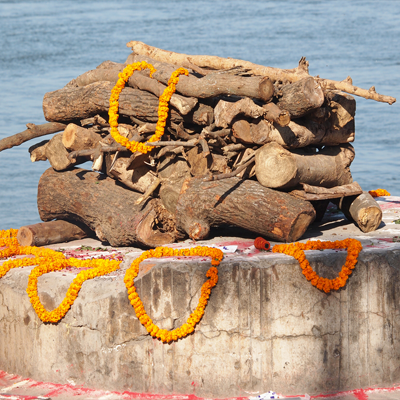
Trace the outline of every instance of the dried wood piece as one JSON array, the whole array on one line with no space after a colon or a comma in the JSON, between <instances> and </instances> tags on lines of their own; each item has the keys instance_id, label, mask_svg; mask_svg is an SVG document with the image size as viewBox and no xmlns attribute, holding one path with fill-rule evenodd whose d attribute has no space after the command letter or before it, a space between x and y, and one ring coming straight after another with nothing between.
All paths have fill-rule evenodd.
<instances>
[{"instance_id":1,"label":"dried wood piece","mask_svg":"<svg viewBox=\"0 0 400 400\"><path fill-rule=\"evenodd\" d=\"M45 151L45 155L48 160L53 168L57 171L62 171L71 167L77 164L85 163L90 158L81 154L80 157L73 158L69 159L69 153L63 144L62 140L63 136L63 133L59 133L53 136L53 137L46 146Z\"/></svg>"},{"instance_id":2,"label":"dried wood piece","mask_svg":"<svg viewBox=\"0 0 400 400\"><path fill-rule=\"evenodd\" d=\"M277 143L270 143L265 145L257 151L256 158L256 175L259 182L266 187L283 189L294 187L301 183L305 183L315 186L320 186L329 188L348 184L352 182L352 178L349 167L354 158L354 149L350 144L346 144L339 146L326 147L318 153L312 154L308 154L304 151L291 152L285 149Z\"/></svg>"},{"instance_id":3,"label":"dried wood piece","mask_svg":"<svg viewBox=\"0 0 400 400\"><path fill-rule=\"evenodd\" d=\"M193 178L186 180L182 188L176 207L177 225L193 239L198 240L207 238L213 226L233 225L246 229L264 237L280 241L295 241L301 237L309 225L315 219L315 211L311 204L305 201L296 199L288 194L265 188L255 181L232 178L211 182Z\"/></svg>"},{"instance_id":4,"label":"dried wood piece","mask_svg":"<svg viewBox=\"0 0 400 400\"><path fill-rule=\"evenodd\" d=\"M100 240L109 242L113 246L128 246L140 244L149 247L155 247L165 244L174 242L179 235L175 228L175 218L167 212L159 199L150 199L145 206L134 204L141 194L120 187L115 180L100 174L82 169L76 169L59 173L50 168L41 176L38 187L38 208L40 217L44 221L50 221L56 219L81 222L95 232Z\"/></svg>"},{"instance_id":5,"label":"dried wood piece","mask_svg":"<svg viewBox=\"0 0 400 400\"><path fill-rule=\"evenodd\" d=\"M280 108L274 103L270 102L270 103L263 105L264 111L265 109L264 118L267 120L273 123L277 123L278 125L283 127L288 125L291 121L290 114L287 110L283 110Z\"/></svg>"},{"instance_id":6,"label":"dried wood piece","mask_svg":"<svg viewBox=\"0 0 400 400\"><path fill-rule=\"evenodd\" d=\"M65 129L66 125L61 123L51 122L40 125L36 125L31 123L26 124L28 129L12 136L10 136L0 140L0 152L6 149L21 145L23 143L34 138L54 133L59 132Z\"/></svg>"},{"instance_id":7,"label":"dried wood piece","mask_svg":"<svg viewBox=\"0 0 400 400\"><path fill-rule=\"evenodd\" d=\"M28 150L30 154L30 158L32 162L41 161L46 161L47 159L46 155L45 154L47 144L50 140L44 140L30 147Z\"/></svg>"},{"instance_id":8,"label":"dried wood piece","mask_svg":"<svg viewBox=\"0 0 400 400\"><path fill-rule=\"evenodd\" d=\"M234 122L232 126L232 132L235 138L246 144L255 144L262 145L267 143L271 141L270 135L271 129L270 123L262 119L254 120L250 123L248 120L241 119Z\"/></svg>"},{"instance_id":9,"label":"dried wood piece","mask_svg":"<svg viewBox=\"0 0 400 400\"><path fill-rule=\"evenodd\" d=\"M256 75L267 76L274 82L278 81L289 82L295 82L308 76L308 61L303 57L300 59L298 67L289 70L269 67L259 65L243 60L213 56L201 55L187 55L163 50L150 46L138 41L132 41L126 44L135 54L151 57L156 60L167 62L177 65L181 65L185 62L189 62L200 67L216 69L227 69L239 66L248 69L248 72ZM342 82L315 77L314 79L319 82L324 91L329 90L340 90L345 92L351 94L381 102L392 104L397 101L394 97L378 94L373 86L369 90L360 88L352 85L351 79L347 79Z\"/></svg>"},{"instance_id":10,"label":"dried wood piece","mask_svg":"<svg viewBox=\"0 0 400 400\"><path fill-rule=\"evenodd\" d=\"M249 98L245 98L235 102L229 102L222 100L220 100L215 108L214 112L215 116L215 126L223 128L227 128L235 117L240 114L244 114L245 116L253 118L257 118L263 116L265 112L264 108L257 105Z\"/></svg>"},{"instance_id":11,"label":"dried wood piece","mask_svg":"<svg viewBox=\"0 0 400 400\"><path fill-rule=\"evenodd\" d=\"M94 82L105 81L111 82L115 84L119 79L118 74L123 70L126 65L124 64L114 63L108 68L103 68L103 62L96 69L88 71L77 77L74 81L75 84L80 87L86 86ZM161 96L166 87L166 86L156 80L139 73L135 71L126 84L131 87L149 92L159 97ZM194 108L198 101L196 98L192 97L188 98L175 93L171 96L170 104L178 110L181 115L186 115Z\"/></svg>"},{"instance_id":12,"label":"dried wood piece","mask_svg":"<svg viewBox=\"0 0 400 400\"><path fill-rule=\"evenodd\" d=\"M350 221L354 221L358 226L362 232L366 233L374 231L378 228L382 221L382 211L379 205L373 197L367 192L363 192L362 194L355 196L343 197L338 203L339 207Z\"/></svg>"},{"instance_id":13,"label":"dried wood piece","mask_svg":"<svg viewBox=\"0 0 400 400\"><path fill-rule=\"evenodd\" d=\"M251 74L269 77L273 82L279 80L293 82L309 75L308 72L308 63L303 57L300 61L298 67L288 70L263 66L259 65L243 60L228 58L224 58L216 56L198 55L188 55L164 50L150 46L138 41L132 41L127 43L127 47L131 48L134 54L151 57L156 60L177 65L181 65L186 62L189 62L203 68L209 68L218 70L223 69L229 69L239 66L248 69Z\"/></svg>"},{"instance_id":14,"label":"dried wood piece","mask_svg":"<svg viewBox=\"0 0 400 400\"><path fill-rule=\"evenodd\" d=\"M279 92L279 99L277 103L278 107L288 111L292 118L298 118L307 114L311 111L320 107L324 102L324 93L319 83L318 83L311 77L306 77L294 83L289 84L282 87Z\"/></svg>"},{"instance_id":15,"label":"dried wood piece","mask_svg":"<svg viewBox=\"0 0 400 400\"><path fill-rule=\"evenodd\" d=\"M148 165L144 164L144 161L148 161L149 157L148 155L143 154L143 157L139 157L140 161L136 163L140 165L132 169L130 158L123 157L119 157L113 164L108 173L118 180L131 189L141 193L144 193L157 179L155 174Z\"/></svg>"},{"instance_id":16,"label":"dried wood piece","mask_svg":"<svg viewBox=\"0 0 400 400\"><path fill-rule=\"evenodd\" d=\"M87 129L72 123L68 124L63 133L62 142L66 149L73 151L84 149L90 149L95 147L102 138L101 136L92 129Z\"/></svg>"},{"instance_id":17,"label":"dried wood piece","mask_svg":"<svg viewBox=\"0 0 400 400\"><path fill-rule=\"evenodd\" d=\"M83 87L67 87L51 92L45 93L43 101L43 108L45 119L49 121L58 121L68 122L88 118L101 113L108 113L109 107L109 101L113 84L110 82L96 82ZM157 122L158 118L158 105L159 101L157 97L150 93L129 87L125 87L120 94L119 103L119 115L134 116L149 122ZM178 123L182 121L182 116L171 108L170 115L171 120Z\"/></svg>"},{"instance_id":18,"label":"dried wood piece","mask_svg":"<svg viewBox=\"0 0 400 400\"><path fill-rule=\"evenodd\" d=\"M331 188L318 187L306 184L303 184L303 190L291 190L290 194L302 199L310 201L319 201L340 198L346 196L354 196L358 195L362 193L362 189L357 182L352 182L352 183L345 185L338 186Z\"/></svg>"},{"instance_id":19,"label":"dried wood piece","mask_svg":"<svg viewBox=\"0 0 400 400\"><path fill-rule=\"evenodd\" d=\"M326 99L328 104L329 116L329 122L336 130L345 126L350 122L354 120L355 115L356 111L356 105L355 98L349 94L338 91L328 91L326 94Z\"/></svg>"},{"instance_id":20,"label":"dried wood piece","mask_svg":"<svg viewBox=\"0 0 400 400\"><path fill-rule=\"evenodd\" d=\"M345 92L350 94L359 96L367 99L371 99L380 102L384 102L390 104L390 105L396 102L396 98L386 95L382 95L378 93L374 90L368 89L370 90L360 88L356 86L353 86L351 81L347 80L341 81L336 81L327 79L323 79L316 77L315 79L319 82L324 91L331 90L337 90Z\"/></svg>"},{"instance_id":21,"label":"dried wood piece","mask_svg":"<svg viewBox=\"0 0 400 400\"><path fill-rule=\"evenodd\" d=\"M250 76L244 77L231 74L225 74L216 73L212 74L208 74L202 78L198 78L192 75L186 76L181 76L176 87L177 92L188 97L194 97L204 99L218 96L219 95L234 95L255 98L268 102L272 97L274 93L274 87L272 82L266 76ZM136 54L132 54L127 58L127 63L145 61L153 65L157 70L152 77L166 85L172 73L178 67L164 62L160 62L148 57ZM139 73L147 73L145 70Z\"/></svg>"},{"instance_id":22,"label":"dried wood piece","mask_svg":"<svg viewBox=\"0 0 400 400\"><path fill-rule=\"evenodd\" d=\"M44 246L52 244L67 242L74 240L82 239L93 235L89 228L81 224L61 220L45 222L24 226L18 229L17 240L21 246Z\"/></svg>"}]
</instances>

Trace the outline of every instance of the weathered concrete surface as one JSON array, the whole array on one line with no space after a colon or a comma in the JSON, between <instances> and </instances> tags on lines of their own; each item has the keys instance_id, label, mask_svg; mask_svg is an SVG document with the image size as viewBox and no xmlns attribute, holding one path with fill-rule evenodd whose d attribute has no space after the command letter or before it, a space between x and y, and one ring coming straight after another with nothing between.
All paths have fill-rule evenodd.
<instances>
[{"instance_id":1,"label":"weathered concrete surface","mask_svg":"<svg viewBox=\"0 0 400 400\"><path fill-rule=\"evenodd\" d=\"M336 223L337 228L326 231L323 224L315 227L321 239L339 239L352 236L362 241L364 248L359 257L359 261L345 288L337 292L326 294L311 286L303 276L297 262L289 256L255 251L251 239L214 238L219 245L238 245L236 253L227 253L219 268L219 281L213 291L203 318L192 335L171 344L165 344L148 336L129 303L123 280L124 270L139 253L137 249L125 256L122 270L105 277L85 282L76 302L63 320L56 324L43 324L33 310L25 291L31 266L11 271L0 280L0 369L37 380L60 383L70 382L97 389L167 394L180 393L211 397L253 396L272 390L286 395L315 394L375 386L392 387L400 382L400 243L396 242L396 233L400 235L400 226L389 221L400 209L400 198L389 198L393 206L384 211L386 225L372 235L357 230L352 235L353 226L328 215L324 224ZM159 326L170 329L183 323L196 305L209 263L207 259L182 259L147 260L141 264L141 273L135 282L148 313ZM39 279L40 297L47 309L53 309L62 299L75 274L69 271L49 273ZM346 256L346 251L307 251L307 258L320 275L332 278L339 272ZM190 246L189 241L180 247Z\"/></svg>"}]
</instances>

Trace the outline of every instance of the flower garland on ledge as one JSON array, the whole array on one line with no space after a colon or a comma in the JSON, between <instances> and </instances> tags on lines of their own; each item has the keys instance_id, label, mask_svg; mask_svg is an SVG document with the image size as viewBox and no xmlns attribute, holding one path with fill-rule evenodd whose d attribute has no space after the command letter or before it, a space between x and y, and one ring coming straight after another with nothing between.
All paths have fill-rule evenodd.
<instances>
[{"instance_id":1,"label":"flower garland on ledge","mask_svg":"<svg viewBox=\"0 0 400 400\"><path fill-rule=\"evenodd\" d=\"M375 189L377 190L372 190L368 192L372 197L389 196L391 196L391 194L387 191L384 189Z\"/></svg>"},{"instance_id":2,"label":"flower garland on ledge","mask_svg":"<svg viewBox=\"0 0 400 400\"><path fill-rule=\"evenodd\" d=\"M130 141L118 133L118 120L119 96L126 83L135 70L141 70L146 68L150 69L150 77L156 71L152 65L143 61L127 65L119 75L119 79L111 92L109 112L109 123L111 127L111 135L117 142L128 149L132 152L138 151L142 153L147 153L153 148L137 141ZM155 133L147 142L156 142L163 136L169 109L168 105L171 98L176 89L176 85L179 81L179 75L187 75L189 74L187 70L183 68L180 68L173 72L168 82L168 85L159 99L158 118Z\"/></svg>"},{"instance_id":3,"label":"flower garland on ledge","mask_svg":"<svg viewBox=\"0 0 400 400\"><path fill-rule=\"evenodd\" d=\"M336 241L332 242L328 241L323 242L318 240L316 241L308 241L305 243L298 242L289 244L275 245L272 250L272 252L290 255L298 260L303 273L307 280L311 281L312 285L328 294L332 290L337 290L344 286L349 276L357 263L358 256L362 248L361 243L357 240L351 238L340 241ZM321 277L312 269L305 255L304 250L311 250L338 249L343 249L347 247L347 256L346 261L338 275L338 277L334 279L329 279Z\"/></svg>"},{"instance_id":4,"label":"flower garland on ledge","mask_svg":"<svg viewBox=\"0 0 400 400\"><path fill-rule=\"evenodd\" d=\"M124 280L128 293L129 299L140 321L151 335L160 339L164 342L170 342L186 336L194 331L194 327L202 317L212 289L218 281L218 272L217 267L223 258L223 252L215 248L197 246L190 249L173 249L166 247L159 247L145 252L132 262L126 273ZM29 276L27 291L31 303L39 318L44 322L51 322L56 323L64 317L76 299L83 283L87 280L108 274L120 268L121 261L105 259L80 260L72 257L67 259L64 254L51 249L26 246L19 246L17 239L17 230L2 230L0 234L0 247L9 246L0 251L0 258L22 255L33 255L34 257L17 258L4 261L0 268L0 279L12 268L37 265L32 270ZM157 327L145 312L143 304L133 284L139 270L139 265L143 260L153 257L167 257L169 256L194 256L211 257L211 266L206 275L209 279L203 284L198 305L185 324L178 328L170 331ZM52 271L61 270L70 266L86 270L79 272L68 289L65 297L57 308L51 311L47 311L40 301L38 293L38 278L42 275Z\"/></svg>"},{"instance_id":5,"label":"flower garland on ledge","mask_svg":"<svg viewBox=\"0 0 400 400\"><path fill-rule=\"evenodd\" d=\"M186 336L194 331L195 325L199 322L203 315L212 289L218 282L218 271L216 267L219 265L223 257L223 253L220 249L199 246L191 249L173 249L165 247L160 247L144 252L141 256L134 260L125 275L124 281L128 292L128 296L138 318L145 327L151 336L158 338L165 343L177 340ZM206 275L209 279L203 285L201 289L201 295L197 307L190 316L185 324L178 328L170 331L162 329L155 325L149 316L147 315L142 302L136 291L134 284L134 280L138 274L140 263L147 258L160 257L166 256L207 256L212 258L211 266Z\"/></svg>"}]
</instances>

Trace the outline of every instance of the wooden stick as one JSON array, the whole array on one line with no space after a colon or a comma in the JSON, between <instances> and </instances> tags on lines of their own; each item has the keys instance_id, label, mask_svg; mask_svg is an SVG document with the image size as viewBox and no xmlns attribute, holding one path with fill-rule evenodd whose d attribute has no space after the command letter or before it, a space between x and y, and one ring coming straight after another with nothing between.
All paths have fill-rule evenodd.
<instances>
[{"instance_id":1,"label":"wooden stick","mask_svg":"<svg viewBox=\"0 0 400 400\"><path fill-rule=\"evenodd\" d=\"M196 142L192 142L176 141L164 141L150 142L146 142L145 145L148 146L175 146L194 147L197 143L197 139Z\"/></svg>"},{"instance_id":2,"label":"wooden stick","mask_svg":"<svg viewBox=\"0 0 400 400\"><path fill-rule=\"evenodd\" d=\"M344 92L368 99L371 99L379 102L383 102L387 103L391 105L396 102L396 98L390 96L378 94L375 90L375 87L373 86L369 89L363 89L352 85L351 78L343 81L336 81L327 79L315 78L315 80L319 82L321 86L325 90L340 90Z\"/></svg>"},{"instance_id":3,"label":"wooden stick","mask_svg":"<svg viewBox=\"0 0 400 400\"><path fill-rule=\"evenodd\" d=\"M181 65L186 62L189 62L203 68L222 69L229 69L238 66L249 69L249 72L255 75L268 76L272 81L283 80L294 82L304 77L308 76L308 64L303 57L300 61L298 67L288 70L284 70L255 64L244 60L203 55L189 55L163 50L150 46L138 41L132 41L126 44L136 54L148 56L156 60L177 65Z\"/></svg>"},{"instance_id":4,"label":"wooden stick","mask_svg":"<svg viewBox=\"0 0 400 400\"><path fill-rule=\"evenodd\" d=\"M212 176L203 180L208 181L213 181L220 180L228 178L234 177L243 170L247 168L250 165L255 162L254 158L253 158L240 166L233 171L229 173L226 173ZM251 155L254 156L254 155L255 154Z\"/></svg>"},{"instance_id":5,"label":"wooden stick","mask_svg":"<svg viewBox=\"0 0 400 400\"><path fill-rule=\"evenodd\" d=\"M156 60L174 64L181 65L185 62L189 62L198 66L203 67L217 69L226 69L238 66L249 69L249 72L255 75L267 76L273 81L284 81L295 82L305 77L309 76L308 69L308 63L303 57L299 62L299 66L290 70L275 68L254 64L248 61L238 59L224 58L215 56L199 55L189 55L163 50L150 46L138 41L132 41L126 44L130 48L137 54L148 56ZM323 89L339 90L368 99L372 99L376 101L392 104L397 100L394 97L378 94L373 86L368 90L357 87L352 85L351 78L341 82L332 80L315 77L315 80L319 82Z\"/></svg>"},{"instance_id":6,"label":"wooden stick","mask_svg":"<svg viewBox=\"0 0 400 400\"><path fill-rule=\"evenodd\" d=\"M65 129L66 125L61 123L49 122L41 125L37 125L30 123L26 124L28 129L22 132L6 138L0 140L0 152L6 149L21 145L21 144L34 138L54 133L59 132Z\"/></svg>"}]
</instances>

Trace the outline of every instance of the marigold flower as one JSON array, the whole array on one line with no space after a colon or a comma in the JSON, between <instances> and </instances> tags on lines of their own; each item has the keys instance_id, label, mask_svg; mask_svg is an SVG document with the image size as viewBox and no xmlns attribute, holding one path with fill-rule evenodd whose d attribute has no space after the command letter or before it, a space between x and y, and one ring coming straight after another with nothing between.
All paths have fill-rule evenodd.
<instances>
[{"instance_id":1,"label":"marigold flower","mask_svg":"<svg viewBox=\"0 0 400 400\"><path fill-rule=\"evenodd\" d=\"M359 253L362 249L361 243L357 240L348 238L342 241L337 241L333 242L327 241L323 242L319 240L315 241L308 241L305 243L298 242L291 244L274 245L272 251L276 253L283 253L292 256L298 260L304 276L310 281L312 285L325 292L328 293L332 290L337 290L345 285L349 275L351 274L356 265ZM329 279L321 277L312 269L305 255L304 250L336 249L337 248L347 248L347 256L346 261L338 275L338 277L334 279Z\"/></svg>"}]
</instances>

